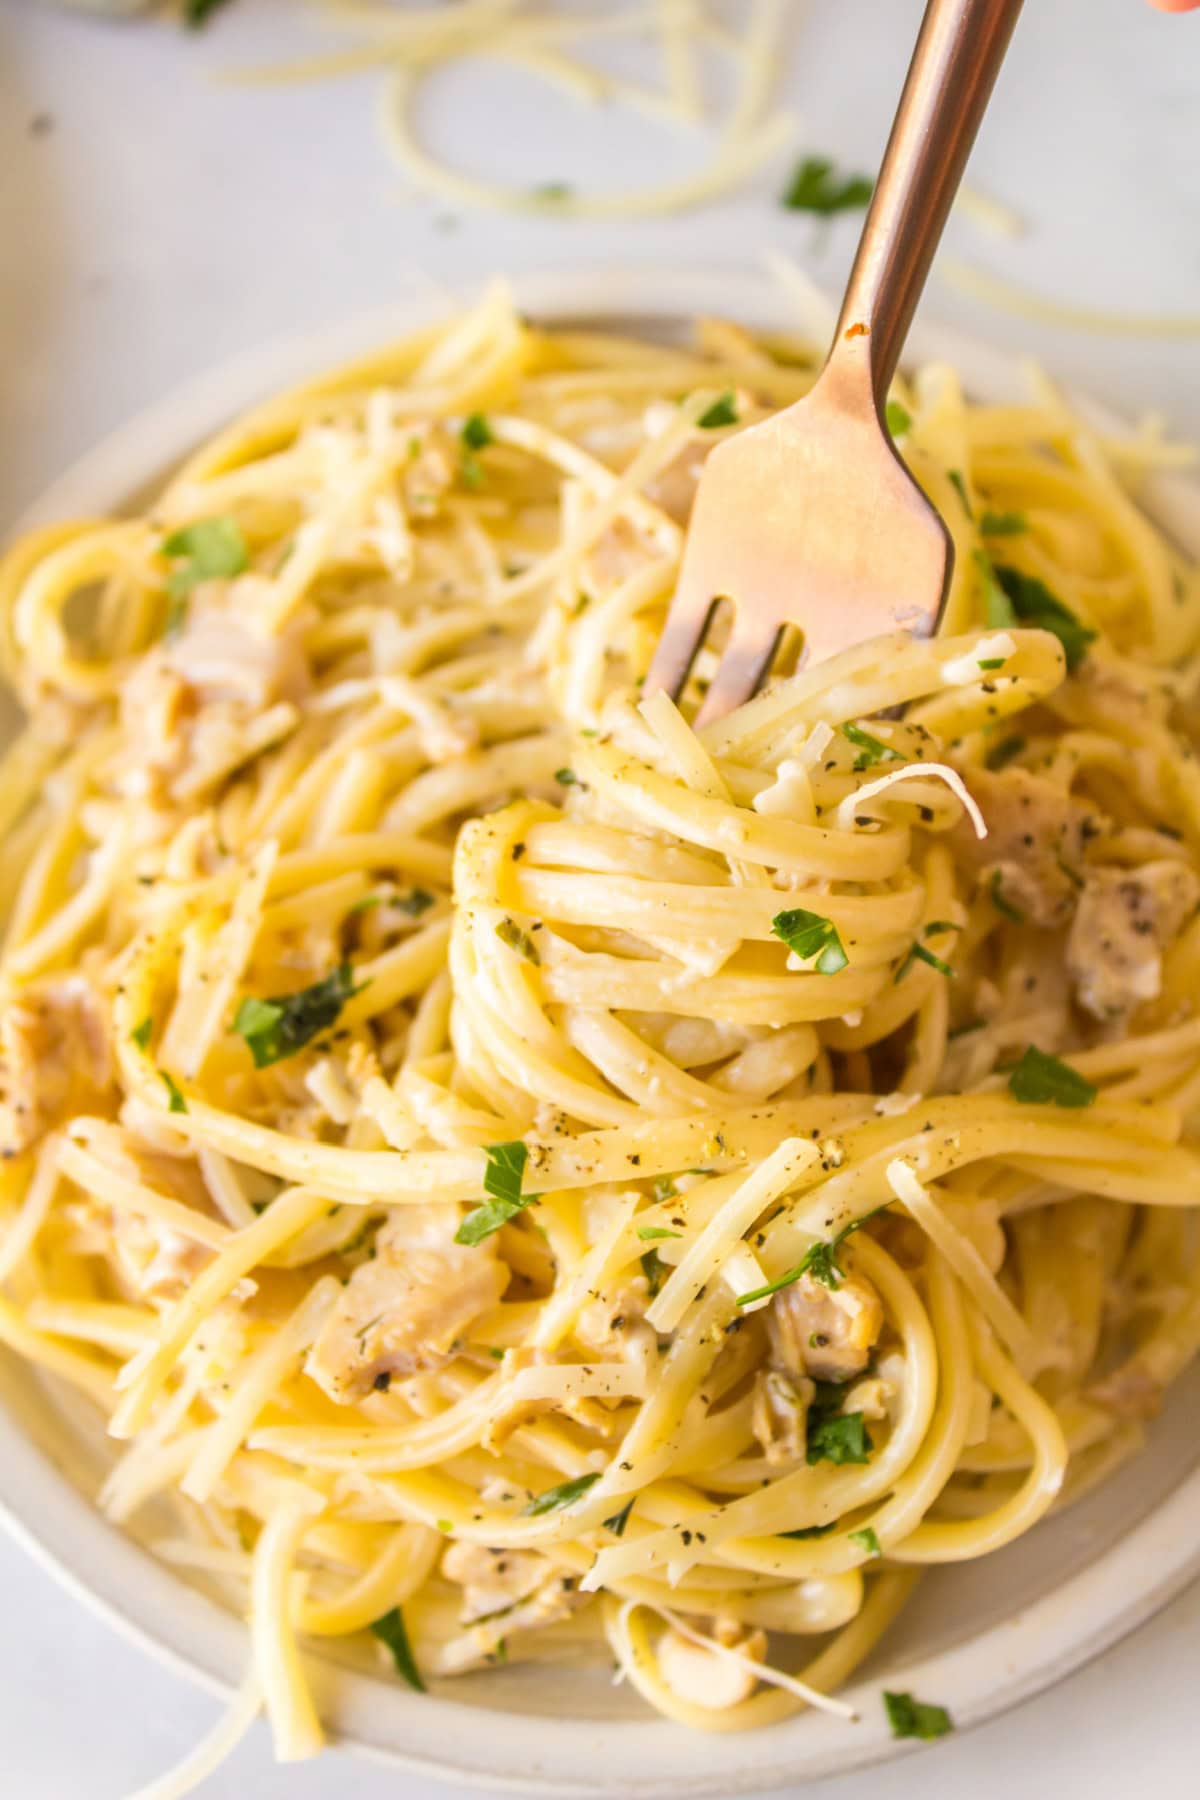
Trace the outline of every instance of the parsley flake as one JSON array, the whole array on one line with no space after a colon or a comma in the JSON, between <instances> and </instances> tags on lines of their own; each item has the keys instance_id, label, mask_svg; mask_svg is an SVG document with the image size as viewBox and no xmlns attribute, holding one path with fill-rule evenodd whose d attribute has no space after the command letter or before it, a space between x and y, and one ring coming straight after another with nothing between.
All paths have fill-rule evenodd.
<instances>
[{"instance_id":1,"label":"parsley flake","mask_svg":"<svg viewBox=\"0 0 1200 1800\"><path fill-rule=\"evenodd\" d=\"M315 1037L335 1023L346 1000L362 989L354 986L351 964L344 962L322 980L291 994L265 997L244 996L231 1023L233 1031L244 1039L251 1053L256 1068L262 1068L294 1055Z\"/></svg>"},{"instance_id":2,"label":"parsley flake","mask_svg":"<svg viewBox=\"0 0 1200 1800\"><path fill-rule=\"evenodd\" d=\"M781 197L781 203L786 209L806 211L827 217L842 211L863 208L870 202L874 189L874 181L865 175L837 176L831 159L818 156L808 156L799 163Z\"/></svg>"},{"instance_id":3,"label":"parsley flake","mask_svg":"<svg viewBox=\"0 0 1200 1800\"><path fill-rule=\"evenodd\" d=\"M648 1285L650 1298L657 1296L668 1273L668 1266L664 1263L657 1250L653 1247L641 1255L640 1263Z\"/></svg>"},{"instance_id":4,"label":"parsley flake","mask_svg":"<svg viewBox=\"0 0 1200 1800\"><path fill-rule=\"evenodd\" d=\"M461 442L470 450L479 450L493 444L495 440L486 416L479 412L474 412L466 418L460 432Z\"/></svg>"},{"instance_id":5,"label":"parsley flake","mask_svg":"<svg viewBox=\"0 0 1200 1800\"><path fill-rule=\"evenodd\" d=\"M985 625L993 629L1005 629L1013 627L1018 623L1016 612L1006 591L999 581L993 564L985 551L976 549L973 556L980 575L983 595Z\"/></svg>"},{"instance_id":6,"label":"parsley flake","mask_svg":"<svg viewBox=\"0 0 1200 1800\"><path fill-rule=\"evenodd\" d=\"M515 1140L487 1147L483 1187L490 1199L471 1211L461 1222L455 1235L455 1243L474 1246L489 1236L515 1215L540 1197L536 1194L523 1195L521 1191L529 1150L523 1141Z\"/></svg>"},{"instance_id":7,"label":"parsley flake","mask_svg":"<svg viewBox=\"0 0 1200 1800\"><path fill-rule=\"evenodd\" d=\"M1057 637L1063 649L1068 671L1074 670L1097 635L1095 631L1083 624L1057 596L1038 578L1008 565L995 565L994 579L1009 602L1012 619L1030 627L1045 630Z\"/></svg>"},{"instance_id":8,"label":"parsley flake","mask_svg":"<svg viewBox=\"0 0 1200 1800\"><path fill-rule=\"evenodd\" d=\"M893 979L894 985L900 983L908 973L915 961L919 961L927 965L946 978L955 979L956 972L951 966L920 943L914 942L900 964Z\"/></svg>"},{"instance_id":9,"label":"parsley flake","mask_svg":"<svg viewBox=\"0 0 1200 1800\"><path fill-rule=\"evenodd\" d=\"M856 725L849 723L841 725L842 735L860 751L853 764L854 771L860 771L885 760L905 760L901 753Z\"/></svg>"},{"instance_id":10,"label":"parsley flake","mask_svg":"<svg viewBox=\"0 0 1200 1800\"><path fill-rule=\"evenodd\" d=\"M496 925L495 933L502 942L525 960L535 965L540 965L540 956L532 937L522 929L510 918L505 918Z\"/></svg>"},{"instance_id":11,"label":"parsley flake","mask_svg":"<svg viewBox=\"0 0 1200 1800\"><path fill-rule=\"evenodd\" d=\"M641 1240L645 1241L649 1240L678 1238L682 1235L679 1231L660 1227L642 1227L637 1229L636 1235Z\"/></svg>"},{"instance_id":12,"label":"parsley flake","mask_svg":"<svg viewBox=\"0 0 1200 1800\"><path fill-rule=\"evenodd\" d=\"M709 406L697 419L697 424L700 429L709 430L729 426L738 422L734 393L728 390Z\"/></svg>"},{"instance_id":13,"label":"parsley flake","mask_svg":"<svg viewBox=\"0 0 1200 1800\"><path fill-rule=\"evenodd\" d=\"M144 1051L148 1048L153 1032L153 1019L151 1015L147 1015L130 1033L131 1040L138 1048Z\"/></svg>"},{"instance_id":14,"label":"parsley flake","mask_svg":"<svg viewBox=\"0 0 1200 1800\"><path fill-rule=\"evenodd\" d=\"M806 1451L806 1462L811 1466L823 1460L837 1465L868 1463L870 1451L874 1448L862 1411L848 1414L839 1413L821 1416L810 1426Z\"/></svg>"},{"instance_id":15,"label":"parsley flake","mask_svg":"<svg viewBox=\"0 0 1200 1800\"><path fill-rule=\"evenodd\" d=\"M535 1517L569 1506L584 1495L601 1478L598 1473L592 1472L562 1483L538 1494L523 1509L523 1515Z\"/></svg>"},{"instance_id":16,"label":"parsley flake","mask_svg":"<svg viewBox=\"0 0 1200 1800\"><path fill-rule=\"evenodd\" d=\"M832 921L818 914L799 908L778 913L772 920L772 931L802 962L815 958L815 971L825 975L832 975L846 967L848 960L846 951L837 929Z\"/></svg>"},{"instance_id":17,"label":"parsley flake","mask_svg":"<svg viewBox=\"0 0 1200 1800\"><path fill-rule=\"evenodd\" d=\"M175 1114L185 1114L189 1111L186 1099L173 1077L165 1070L159 1068L158 1073L167 1091L168 1097L168 1112Z\"/></svg>"},{"instance_id":18,"label":"parsley flake","mask_svg":"<svg viewBox=\"0 0 1200 1800\"><path fill-rule=\"evenodd\" d=\"M395 896L391 902L396 909L413 918L419 917L436 904L435 896L422 888L417 887L402 895Z\"/></svg>"},{"instance_id":19,"label":"parsley flake","mask_svg":"<svg viewBox=\"0 0 1200 1800\"><path fill-rule=\"evenodd\" d=\"M947 471L949 479L957 493L968 518L973 519L974 515L964 476L960 470L952 469Z\"/></svg>"},{"instance_id":20,"label":"parsley flake","mask_svg":"<svg viewBox=\"0 0 1200 1800\"><path fill-rule=\"evenodd\" d=\"M369 1630L389 1651L397 1671L409 1686L418 1692L426 1692L426 1686L417 1666L411 1648L401 1608L395 1607L370 1624Z\"/></svg>"},{"instance_id":21,"label":"parsley flake","mask_svg":"<svg viewBox=\"0 0 1200 1800\"><path fill-rule=\"evenodd\" d=\"M995 869L992 875L989 890L992 903L995 909L1004 917L1016 925L1026 924L1026 914L1004 895L1000 870Z\"/></svg>"},{"instance_id":22,"label":"parsley flake","mask_svg":"<svg viewBox=\"0 0 1200 1800\"><path fill-rule=\"evenodd\" d=\"M1023 513L1016 511L996 511L985 509L980 520L980 532L986 536L1005 536L1018 535L1028 529L1028 521Z\"/></svg>"},{"instance_id":23,"label":"parsley flake","mask_svg":"<svg viewBox=\"0 0 1200 1800\"><path fill-rule=\"evenodd\" d=\"M807 1274L832 1290L838 1289L847 1272L838 1260L838 1253L845 1239L861 1228L880 1208L876 1208L849 1223L830 1240L816 1240L806 1251L798 1264L764 1286L737 1297L736 1305L743 1306L767 1297Z\"/></svg>"},{"instance_id":24,"label":"parsley flake","mask_svg":"<svg viewBox=\"0 0 1200 1800\"><path fill-rule=\"evenodd\" d=\"M1097 1097L1097 1088L1069 1065L1031 1045L1010 1073L1007 1087L1019 1102L1035 1104L1052 1104L1068 1108L1081 1108L1091 1105Z\"/></svg>"},{"instance_id":25,"label":"parsley flake","mask_svg":"<svg viewBox=\"0 0 1200 1800\"><path fill-rule=\"evenodd\" d=\"M632 1498L618 1513L603 1521L603 1527L618 1538L622 1536L635 1502Z\"/></svg>"},{"instance_id":26,"label":"parsley flake","mask_svg":"<svg viewBox=\"0 0 1200 1800\"><path fill-rule=\"evenodd\" d=\"M775 1534L781 1537L794 1540L802 1540L820 1538L836 1530L837 1520L825 1524L791 1530Z\"/></svg>"},{"instance_id":27,"label":"parsley flake","mask_svg":"<svg viewBox=\"0 0 1200 1800\"><path fill-rule=\"evenodd\" d=\"M890 400L886 403L885 418L887 430L892 439L906 435L911 429L913 422L912 417L904 406L896 401Z\"/></svg>"},{"instance_id":28,"label":"parsley flake","mask_svg":"<svg viewBox=\"0 0 1200 1800\"><path fill-rule=\"evenodd\" d=\"M986 767L990 770L995 771L1003 768L1026 749L1026 740L1018 735L1010 735L1002 740L989 751L985 758Z\"/></svg>"},{"instance_id":29,"label":"parsley flake","mask_svg":"<svg viewBox=\"0 0 1200 1800\"><path fill-rule=\"evenodd\" d=\"M554 778L559 785L566 786L578 785L578 778L575 772L569 767L564 767L556 770Z\"/></svg>"},{"instance_id":30,"label":"parsley flake","mask_svg":"<svg viewBox=\"0 0 1200 1800\"><path fill-rule=\"evenodd\" d=\"M216 516L196 521L173 532L162 543L162 554L173 564L168 577L168 591L172 600L182 605L195 586L209 579L228 579L244 571L248 564L248 550L242 529L233 517Z\"/></svg>"},{"instance_id":31,"label":"parsley flake","mask_svg":"<svg viewBox=\"0 0 1200 1800\"><path fill-rule=\"evenodd\" d=\"M893 1736L897 1738L936 1739L953 1730L953 1721L945 1708L935 1704L920 1702L910 1694L884 1690L882 1696Z\"/></svg>"},{"instance_id":32,"label":"parsley flake","mask_svg":"<svg viewBox=\"0 0 1200 1800\"><path fill-rule=\"evenodd\" d=\"M882 1550L877 1536L873 1528L865 1527L860 1529L852 1531L848 1534L850 1541L856 1544L866 1551L869 1556L878 1557L882 1555Z\"/></svg>"}]
</instances>

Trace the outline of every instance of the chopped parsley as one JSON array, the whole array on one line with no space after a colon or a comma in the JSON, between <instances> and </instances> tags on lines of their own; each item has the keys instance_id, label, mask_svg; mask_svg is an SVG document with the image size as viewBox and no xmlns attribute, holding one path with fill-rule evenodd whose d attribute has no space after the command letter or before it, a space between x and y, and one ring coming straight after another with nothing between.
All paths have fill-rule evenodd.
<instances>
[{"instance_id":1,"label":"chopped parsley","mask_svg":"<svg viewBox=\"0 0 1200 1800\"><path fill-rule=\"evenodd\" d=\"M436 904L435 896L422 888L416 887L405 894L394 897L391 903L396 909L413 918L419 917Z\"/></svg>"},{"instance_id":2,"label":"chopped parsley","mask_svg":"<svg viewBox=\"0 0 1200 1800\"><path fill-rule=\"evenodd\" d=\"M630 1499L620 1511L609 1518L603 1521L604 1528L618 1538L623 1536L625 1528L634 1505L634 1499Z\"/></svg>"},{"instance_id":3,"label":"chopped parsley","mask_svg":"<svg viewBox=\"0 0 1200 1800\"><path fill-rule=\"evenodd\" d=\"M998 579L994 565L985 551L976 549L974 557L983 588L984 618L987 627L994 629L1006 629L1017 625L1017 616L1010 598Z\"/></svg>"},{"instance_id":4,"label":"chopped parsley","mask_svg":"<svg viewBox=\"0 0 1200 1800\"><path fill-rule=\"evenodd\" d=\"M159 1069L158 1073L167 1091L168 1097L168 1112L176 1114L187 1113L189 1109L185 1097L172 1076L167 1071Z\"/></svg>"},{"instance_id":5,"label":"chopped parsley","mask_svg":"<svg viewBox=\"0 0 1200 1800\"><path fill-rule=\"evenodd\" d=\"M830 1240L816 1240L805 1252L799 1263L771 1282L758 1289L737 1297L736 1305L743 1306L764 1298L791 1284L804 1275L808 1275L832 1290L839 1288L847 1273L838 1260L838 1253L846 1238L862 1227L881 1208L876 1208L847 1225Z\"/></svg>"},{"instance_id":6,"label":"chopped parsley","mask_svg":"<svg viewBox=\"0 0 1200 1800\"><path fill-rule=\"evenodd\" d=\"M915 961L919 961L929 966L946 978L955 978L955 970L946 962L920 943L914 942L900 964L893 979L894 984L899 984L908 973Z\"/></svg>"},{"instance_id":7,"label":"chopped parsley","mask_svg":"<svg viewBox=\"0 0 1200 1800\"><path fill-rule=\"evenodd\" d=\"M699 428L707 430L729 426L738 422L734 392L726 391L697 418Z\"/></svg>"},{"instance_id":8,"label":"chopped parsley","mask_svg":"<svg viewBox=\"0 0 1200 1800\"><path fill-rule=\"evenodd\" d=\"M883 1554L875 1530L869 1526L849 1532L848 1536L851 1541L865 1550L869 1556L878 1557Z\"/></svg>"},{"instance_id":9,"label":"chopped parsley","mask_svg":"<svg viewBox=\"0 0 1200 1800\"><path fill-rule=\"evenodd\" d=\"M535 1194L523 1195L521 1191L529 1150L523 1141L515 1140L487 1147L483 1187L489 1199L471 1211L461 1222L455 1235L455 1243L476 1246L539 1197Z\"/></svg>"},{"instance_id":10,"label":"chopped parsley","mask_svg":"<svg viewBox=\"0 0 1200 1800\"><path fill-rule=\"evenodd\" d=\"M426 1687L415 1661L410 1644L401 1608L396 1606L370 1624L369 1631L389 1649L396 1670L410 1687L419 1692L426 1692Z\"/></svg>"},{"instance_id":11,"label":"chopped parsley","mask_svg":"<svg viewBox=\"0 0 1200 1800\"><path fill-rule=\"evenodd\" d=\"M874 189L873 179L861 174L839 177L830 158L809 155L799 163L781 197L781 205L790 210L799 210L827 216L843 211L863 208L870 202Z\"/></svg>"},{"instance_id":12,"label":"chopped parsley","mask_svg":"<svg viewBox=\"0 0 1200 1800\"><path fill-rule=\"evenodd\" d=\"M910 1694L884 1690L882 1696L893 1736L897 1738L936 1739L953 1730L953 1722L947 1710L942 1706L918 1701Z\"/></svg>"},{"instance_id":13,"label":"chopped parsley","mask_svg":"<svg viewBox=\"0 0 1200 1800\"><path fill-rule=\"evenodd\" d=\"M1026 923L1026 914L1004 895L1000 871L996 868L992 875L989 890L993 906L1001 915L1015 924L1022 925Z\"/></svg>"},{"instance_id":14,"label":"chopped parsley","mask_svg":"<svg viewBox=\"0 0 1200 1800\"><path fill-rule=\"evenodd\" d=\"M848 957L837 929L831 920L812 912L797 908L778 913L772 920L772 931L802 962L815 958L815 971L830 976L847 966Z\"/></svg>"},{"instance_id":15,"label":"chopped parsley","mask_svg":"<svg viewBox=\"0 0 1200 1800\"><path fill-rule=\"evenodd\" d=\"M1038 578L1008 565L994 565L994 578L1009 602L1012 619L1031 627L1045 630L1057 637L1063 649L1068 670L1074 671L1097 633L1083 624L1070 609Z\"/></svg>"},{"instance_id":16,"label":"chopped parsley","mask_svg":"<svg viewBox=\"0 0 1200 1800\"><path fill-rule=\"evenodd\" d=\"M979 659L978 666L981 670L988 671L992 671L1004 668L1007 658L1001 657L999 658Z\"/></svg>"},{"instance_id":17,"label":"chopped parsley","mask_svg":"<svg viewBox=\"0 0 1200 1800\"><path fill-rule=\"evenodd\" d=\"M502 942L525 960L535 965L540 965L540 955L531 937L510 918L505 918L496 925L495 933Z\"/></svg>"},{"instance_id":18,"label":"chopped parsley","mask_svg":"<svg viewBox=\"0 0 1200 1800\"><path fill-rule=\"evenodd\" d=\"M886 403L885 416L886 427L890 436L894 438L904 436L911 430L913 422L912 417L904 406L896 401L890 400Z\"/></svg>"},{"instance_id":19,"label":"chopped parsley","mask_svg":"<svg viewBox=\"0 0 1200 1800\"><path fill-rule=\"evenodd\" d=\"M243 533L236 520L228 516L217 516L196 521L171 533L162 543L162 553L173 564L168 577L168 591L173 601L183 602L197 584L208 579L230 578L244 571L248 564L248 550Z\"/></svg>"},{"instance_id":20,"label":"chopped parsley","mask_svg":"<svg viewBox=\"0 0 1200 1800\"><path fill-rule=\"evenodd\" d=\"M653 1247L641 1255L640 1262L643 1272L648 1284L649 1294L652 1299L658 1294L668 1271L668 1266L664 1263L657 1250Z\"/></svg>"},{"instance_id":21,"label":"chopped parsley","mask_svg":"<svg viewBox=\"0 0 1200 1800\"><path fill-rule=\"evenodd\" d=\"M131 1040L138 1048L144 1051L148 1048L153 1032L153 1019L151 1015L147 1015L130 1033Z\"/></svg>"},{"instance_id":22,"label":"chopped parsley","mask_svg":"<svg viewBox=\"0 0 1200 1800\"><path fill-rule=\"evenodd\" d=\"M476 451L493 444L495 440L486 416L479 412L474 412L467 417L461 429L460 436L462 444L469 450Z\"/></svg>"},{"instance_id":23,"label":"chopped parsley","mask_svg":"<svg viewBox=\"0 0 1200 1800\"><path fill-rule=\"evenodd\" d=\"M797 1529L775 1534L781 1537L794 1540L801 1540L818 1538L828 1534L836 1529L837 1520L825 1524Z\"/></svg>"},{"instance_id":24,"label":"chopped parsley","mask_svg":"<svg viewBox=\"0 0 1200 1800\"><path fill-rule=\"evenodd\" d=\"M187 26L193 30L201 28L212 14L228 1L226 0L185 0L184 17Z\"/></svg>"},{"instance_id":25,"label":"chopped parsley","mask_svg":"<svg viewBox=\"0 0 1200 1800\"><path fill-rule=\"evenodd\" d=\"M347 917L356 917L373 910L383 903L385 896L379 893L372 893L366 895L349 907L347 913Z\"/></svg>"},{"instance_id":26,"label":"chopped parsley","mask_svg":"<svg viewBox=\"0 0 1200 1800\"><path fill-rule=\"evenodd\" d=\"M848 1414L836 1413L822 1414L810 1422L805 1460L810 1466L824 1460L837 1465L867 1464L873 1445L862 1411Z\"/></svg>"},{"instance_id":27,"label":"chopped parsley","mask_svg":"<svg viewBox=\"0 0 1200 1800\"><path fill-rule=\"evenodd\" d=\"M1026 747L1026 740L1018 735L1011 735L1003 739L988 752L985 758L986 767L993 771L1000 770L1022 753Z\"/></svg>"},{"instance_id":28,"label":"chopped parsley","mask_svg":"<svg viewBox=\"0 0 1200 1800\"><path fill-rule=\"evenodd\" d=\"M255 1067L262 1068L296 1054L315 1037L335 1023L346 1000L361 990L354 985L351 965L344 961L328 977L292 994L264 997L246 996L241 1001L233 1020L233 1031L243 1038L251 1052Z\"/></svg>"},{"instance_id":29,"label":"chopped parsley","mask_svg":"<svg viewBox=\"0 0 1200 1800\"><path fill-rule=\"evenodd\" d=\"M677 1238L681 1236L680 1231L659 1227L642 1227L637 1229L637 1237L641 1240L645 1241L657 1239L666 1239Z\"/></svg>"},{"instance_id":30,"label":"chopped parsley","mask_svg":"<svg viewBox=\"0 0 1200 1800\"><path fill-rule=\"evenodd\" d=\"M901 753L856 725L850 723L841 725L842 734L859 752L853 764L854 771L860 771L885 760L905 760Z\"/></svg>"},{"instance_id":31,"label":"chopped parsley","mask_svg":"<svg viewBox=\"0 0 1200 1800\"><path fill-rule=\"evenodd\" d=\"M578 778L575 772L569 767L564 767L556 770L554 778L559 785L566 786L578 785Z\"/></svg>"},{"instance_id":32,"label":"chopped parsley","mask_svg":"<svg viewBox=\"0 0 1200 1800\"><path fill-rule=\"evenodd\" d=\"M964 477L961 471L952 469L947 472L948 476L958 495L968 518L973 519L974 515Z\"/></svg>"},{"instance_id":33,"label":"chopped parsley","mask_svg":"<svg viewBox=\"0 0 1200 1800\"><path fill-rule=\"evenodd\" d=\"M946 933L944 932L961 930L960 926L953 921L945 920L930 921L923 929L923 936L927 938Z\"/></svg>"},{"instance_id":34,"label":"chopped parsley","mask_svg":"<svg viewBox=\"0 0 1200 1800\"><path fill-rule=\"evenodd\" d=\"M1017 511L996 511L985 509L980 520L980 532L986 536L1006 536L1017 535L1027 530L1028 522L1024 514Z\"/></svg>"},{"instance_id":35,"label":"chopped parsley","mask_svg":"<svg viewBox=\"0 0 1200 1800\"><path fill-rule=\"evenodd\" d=\"M1052 1104L1067 1108L1081 1108L1091 1105L1096 1099L1098 1089L1083 1076L1056 1057L1043 1052L1031 1044L1010 1073L1008 1083L1009 1090L1019 1102L1034 1104Z\"/></svg>"},{"instance_id":36,"label":"chopped parsley","mask_svg":"<svg viewBox=\"0 0 1200 1800\"><path fill-rule=\"evenodd\" d=\"M588 1473L543 1491L532 1499L523 1510L524 1515L536 1517L569 1506L584 1495L600 1478L599 1473Z\"/></svg>"}]
</instances>

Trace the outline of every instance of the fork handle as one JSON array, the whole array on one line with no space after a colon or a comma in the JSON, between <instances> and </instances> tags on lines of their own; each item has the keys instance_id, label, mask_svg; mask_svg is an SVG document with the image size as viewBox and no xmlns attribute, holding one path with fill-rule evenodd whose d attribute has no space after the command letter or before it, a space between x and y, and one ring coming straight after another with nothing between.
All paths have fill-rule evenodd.
<instances>
[{"instance_id":1,"label":"fork handle","mask_svg":"<svg viewBox=\"0 0 1200 1800\"><path fill-rule=\"evenodd\" d=\"M929 0L856 254L826 369L836 387L847 378L853 391L867 375L875 408L881 409L1023 0Z\"/></svg>"}]
</instances>

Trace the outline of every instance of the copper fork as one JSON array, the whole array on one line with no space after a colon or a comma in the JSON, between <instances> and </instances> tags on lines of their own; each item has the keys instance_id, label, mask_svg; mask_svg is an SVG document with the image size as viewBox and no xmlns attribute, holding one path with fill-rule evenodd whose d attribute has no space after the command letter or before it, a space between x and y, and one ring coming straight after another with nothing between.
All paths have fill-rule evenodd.
<instances>
[{"instance_id":1,"label":"copper fork","mask_svg":"<svg viewBox=\"0 0 1200 1800\"><path fill-rule=\"evenodd\" d=\"M912 317L1021 6L1021 0L929 0L846 291L831 348L817 383L801 401L717 445L707 459L691 513L680 578L645 687L679 696L720 602L733 608L729 636L696 722L707 724L752 696L769 669L786 624L802 631L801 659L808 664L896 627L927 637L937 626L952 566L952 546L946 527L899 459L882 420L886 397Z\"/></svg>"}]
</instances>

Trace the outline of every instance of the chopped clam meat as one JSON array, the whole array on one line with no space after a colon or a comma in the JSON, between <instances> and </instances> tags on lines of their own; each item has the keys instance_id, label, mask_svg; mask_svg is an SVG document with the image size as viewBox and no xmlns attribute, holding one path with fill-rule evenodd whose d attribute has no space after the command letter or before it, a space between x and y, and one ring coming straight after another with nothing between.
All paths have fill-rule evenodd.
<instances>
[{"instance_id":1,"label":"chopped clam meat","mask_svg":"<svg viewBox=\"0 0 1200 1800\"><path fill-rule=\"evenodd\" d=\"M883 1324L883 1307L873 1285L861 1276L846 1277L835 1290L806 1274L777 1293L765 1315L771 1342L772 1360L789 1374L810 1376L818 1380L842 1381L863 1372Z\"/></svg>"},{"instance_id":2,"label":"chopped clam meat","mask_svg":"<svg viewBox=\"0 0 1200 1800\"><path fill-rule=\"evenodd\" d=\"M1098 1019L1117 1019L1161 993L1163 952L1195 909L1200 893L1200 883L1191 869L1181 863L1163 860L1132 869L1105 868L1088 873L1067 941L1066 963L1079 1005Z\"/></svg>"}]
</instances>

